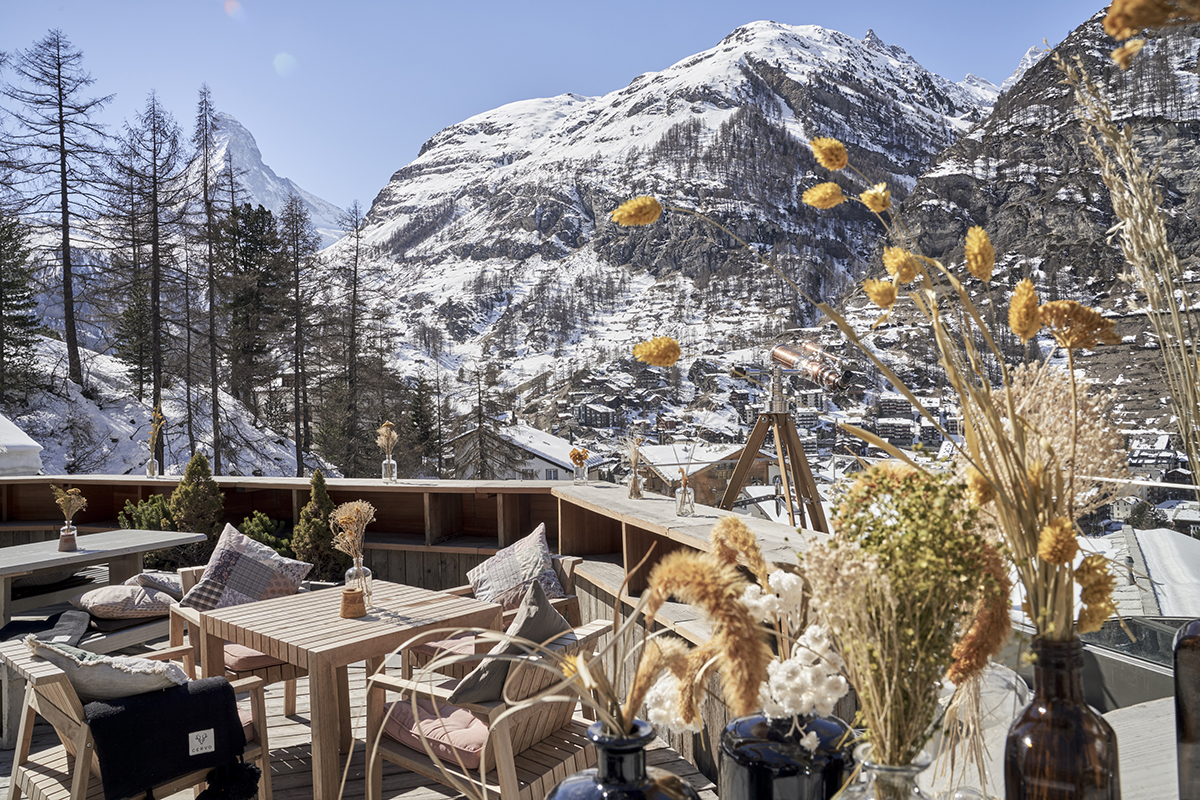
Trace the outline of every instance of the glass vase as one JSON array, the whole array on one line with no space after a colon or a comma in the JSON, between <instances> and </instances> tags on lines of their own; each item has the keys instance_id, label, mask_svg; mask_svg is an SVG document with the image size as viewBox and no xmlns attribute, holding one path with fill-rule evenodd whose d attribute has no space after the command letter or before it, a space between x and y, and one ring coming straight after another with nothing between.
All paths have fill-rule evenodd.
<instances>
[{"instance_id":1,"label":"glass vase","mask_svg":"<svg viewBox=\"0 0 1200 800\"><path fill-rule=\"evenodd\" d=\"M1120 797L1116 737L1109 723L1084 701L1081 675L1083 662L1081 641L1075 637L1066 641L1034 640L1032 650L1035 658L1033 697L1010 726L1006 740L1004 766L1006 800L1116 800Z\"/></svg>"},{"instance_id":2,"label":"glass vase","mask_svg":"<svg viewBox=\"0 0 1200 800\"><path fill-rule=\"evenodd\" d=\"M365 603L370 603L373 573L370 568L364 566L362 557L356 557L351 567L345 573L345 587L350 588L358 588L362 590Z\"/></svg>"},{"instance_id":3,"label":"glass vase","mask_svg":"<svg viewBox=\"0 0 1200 800\"><path fill-rule=\"evenodd\" d=\"M643 495L642 491L641 482L638 475L635 470L630 476L628 494L628 499L642 499Z\"/></svg>"},{"instance_id":4,"label":"glass vase","mask_svg":"<svg viewBox=\"0 0 1200 800\"><path fill-rule=\"evenodd\" d=\"M158 477L159 473L159 465L157 460L153 456L146 462L146 471L147 477L154 478Z\"/></svg>"},{"instance_id":5,"label":"glass vase","mask_svg":"<svg viewBox=\"0 0 1200 800\"><path fill-rule=\"evenodd\" d=\"M574 465L573 482L576 485L587 485L588 483L586 464Z\"/></svg>"},{"instance_id":6,"label":"glass vase","mask_svg":"<svg viewBox=\"0 0 1200 800\"><path fill-rule=\"evenodd\" d=\"M676 515L683 517L693 516L695 513L694 490L689 486L682 486L676 492Z\"/></svg>"},{"instance_id":7,"label":"glass vase","mask_svg":"<svg viewBox=\"0 0 1200 800\"><path fill-rule=\"evenodd\" d=\"M61 528L58 543L58 550L64 552L77 551L77 529L69 520Z\"/></svg>"},{"instance_id":8,"label":"glass vase","mask_svg":"<svg viewBox=\"0 0 1200 800\"><path fill-rule=\"evenodd\" d=\"M836 797L846 800L909 800L913 798L931 798L933 795L920 789L917 784L917 777L933 762L929 752L921 751L911 764L896 766L875 763L871 759L871 748L869 744L864 744L855 749L854 757L862 764L862 776L859 782L847 785Z\"/></svg>"},{"instance_id":9,"label":"glass vase","mask_svg":"<svg viewBox=\"0 0 1200 800\"><path fill-rule=\"evenodd\" d=\"M647 766L645 748L656 738L653 726L643 720L635 720L632 734L628 736L612 736L604 733L602 722L593 723L587 730L587 738L597 750L597 768L583 770L567 777L545 795L545 800L676 800L699 800L699 795L689 783L667 770Z\"/></svg>"},{"instance_id":10,"label":"glass vase","mask_svg":"<svg viewBox=\"0 0 1200 800\"><path fill-rule=\"evenodd\" d=\"M820 717L813 715L775 719L757 714L734 719L726 726L721 736L718 796L724 800L832 800L852 772L854 736L849 726L837 717ZM817 734L816 750L805 748L800 741L810 733Z\"/></svg>"},{"instance_id":11,"label":"glass vase","mask_svg":"<svg viewBox=\"0 0 1200 800\"><path fill-rule=\"evenodd\" d=\"M396 481L397 467L395 460L389 457L382 462L381 469L381 476L384 483L392 483Z\"/></svg>"}]
</instances>

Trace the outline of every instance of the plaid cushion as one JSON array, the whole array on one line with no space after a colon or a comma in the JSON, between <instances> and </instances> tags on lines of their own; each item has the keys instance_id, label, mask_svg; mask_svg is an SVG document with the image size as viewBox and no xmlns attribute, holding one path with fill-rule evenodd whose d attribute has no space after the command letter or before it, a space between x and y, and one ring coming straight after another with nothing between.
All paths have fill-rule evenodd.
<instances>
[{"instance_id":1,"label":"plaid cushion","mask_svg":"<svg viewBox=\"0 0 1200 800\"><path fill-rule=\"evenodd\" d=\"M200 580L182 599L181 605L204 610L211 610L295 593L300 584L311 568L312 564L283 557L270 548L245 536L233 526L227 524Z\"/></svg>"},{"instance_id":2,"label":"plaid cushion","mask_svg":"<svg viewBox=\"0 0 1200 800\"><path fill-rule=\"evenodd\" d=\"M501 603L506 610L518 607L530 584L536 581L541 584L548 598L564 597L565 593L553 569L543 522L530 535L499 551L493 556L468 572L467 576L476 598L484 601Z\"/></svg>"}]
</instances>

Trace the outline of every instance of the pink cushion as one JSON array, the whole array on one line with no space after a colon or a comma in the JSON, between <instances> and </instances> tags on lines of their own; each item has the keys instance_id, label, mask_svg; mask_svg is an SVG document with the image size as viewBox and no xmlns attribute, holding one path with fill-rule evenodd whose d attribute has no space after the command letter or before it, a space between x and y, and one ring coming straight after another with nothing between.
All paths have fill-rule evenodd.
<instances>
[{"instance_id":1,"label":"pink cushion","mask_svg":"<svg viewBox=\"0 0 1200 800\"><path fill-rule=\"evenodd\" d=\"M278 665L286 662L248 647L231 643L226 643L224 653L225 669L234 672L243 672Z\"/></svg>"},{"instance_id":2,"label":"pink cushion","mask_svg":"<svg viewBox=\"0 0 1200 800\"><path fill-rule=\"evenodd\" d=\"M394 703L384 723L384 732L394 740L418 752L425 753L421 738L422 732L433 752L440 758L450 763L462 765L465 769L477 769L488 737L488 726L468 711L448 705L436 705L428 699L418 699L419 716L414 718L411 698L405 698Z\"/></svg>"},{"instance_id":3,"label":"pink cushion","mask_svg":"<svg viewBox=\"0 0 1200 800\"><path fill-rule=\"evenodd\" d=\"M242 726L245 739L248 744L256 740L256 735L253 720L253 713L251 709L243 708L239 706L238 710L239 718Z\"/></svg>"}]
</instances>

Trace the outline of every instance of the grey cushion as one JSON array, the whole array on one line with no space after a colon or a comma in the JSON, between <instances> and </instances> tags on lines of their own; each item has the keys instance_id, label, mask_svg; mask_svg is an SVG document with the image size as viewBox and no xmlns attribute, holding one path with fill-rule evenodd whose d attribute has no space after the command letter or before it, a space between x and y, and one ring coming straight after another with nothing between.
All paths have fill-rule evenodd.
<instances>
[{"instance_id":1,"label":"grey cushion","mask_svg":"<svg viewBox=\"0 0 1200 800\"><path fill-rule=\"evenodd\" d=\"M167 594L177 601L182 599L183 595L182 581L178 573L146 571L133 576L125 581L125 585L135 585Z\"/></svg>"},{"instance_id":2,"label":"grey cushion","mask_svg":"<svg viewBox=\"0 0 1200 800\"><path fill-rule=\"evenodd\" d=\"M529 652L525 646L516 641L502 641L492 648L487 657L470 673L460 681L448 699L450 704L495 702L501 700L511 661L507 658L494 656L513 656ZM544 644L571 630L571 626L552 606L541 583L534 580L529 587L516 616L506 632L507 636Z\"/></svg>"},{"instance_id":3,"label":"grey cushion","mask_svg":"<svg viewBox=\"0 0 1200 800\"><path fill-rule=\"evenodd\" d=\"M94 699L112 699L149 692L187 683L189 678L177 664L135 657L119 656L103 656L73 647L39 642L31 635L24 640L32 652L59 667L65 674L78 695L86 701Z\"/></svg>"},{"instance_id":4,"label":"grey cushion","mask_svg":"<svg viewBox=\"0 0 1200 800\"><path fill-rule=\"evenodd\" d=\"M313 566L308 563L283 557L272 549L247 537L231 525L227 524L200 580L182 599L181 605L204 611L293 594Z\"/></svg>"},{"instance_id":5,"label":"grey cushion","mask_svg":"<svg viewBox=\"0 0 1200 800\"><path fill-rule=\"evenodd\" d=\"M174 601L169 594L135 585L112 585L93 589L70 598L71 604L78 608L89 612L92 616L103 619L117 619L166 617Z\"/></svg>"},{"instance_id":6,"label":"grey cushion","mask_svg":"<svg viewBox=\"0 0 1200 800\"><path fill-rule=\"evenodd\" d=\"M531 534L503 549L466 573L476 599L500 603L506 611L518 606L525 595L529 585L535 581L541 583L547 595L552 598L564 597L565 593L553 569L551 554L546 539L545 526L542 522Z\"/></svg>"}]
</instances>

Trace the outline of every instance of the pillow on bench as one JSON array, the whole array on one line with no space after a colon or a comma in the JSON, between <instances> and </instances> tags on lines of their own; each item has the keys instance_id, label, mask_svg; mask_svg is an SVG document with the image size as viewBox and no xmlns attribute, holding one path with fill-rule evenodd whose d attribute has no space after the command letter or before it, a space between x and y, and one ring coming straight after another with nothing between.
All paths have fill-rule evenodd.
<instances>
[{"instance_id":1,"label":"pillow on bench","mask_svg":"<svg viewBox=\"0 0 1200 800\"><path fill-rule=\"evenodd\" d=\"M99 619L137 619L165 617L174 601L170 594L136 585L114 585L96 588L71 598L71 604Z\"/></svg>"},{"instance_id":2,"label":"pillow on bench","mask_svg":"<svg viewBox=\"0 0 1200 800\"><path fill-rule=\"evenodd\" d=\"M187 683L189 679L186 673L175 663L125 656L103 656L71 646L41 642L31 635L24 640L31 652L47 660L63 671L79 696L86 701L96 699L114 699L153 691Z\"/></svg>"},{"instance_id":3,"label":"pillow on bench","mask_svg":"<svg viewBox=\"0 0 1200 800\"><path fill-rule=\"evenodd\" d=\"M505 610L510 610L520 605L531 583L540 583L547 597L554 598L566 597L565 592L555 573L545 533L545 526L542 522L531 534L504 548L468 572L467 577L476 598L483 601L499 603Z\"/></svg>"}]
</instances>

